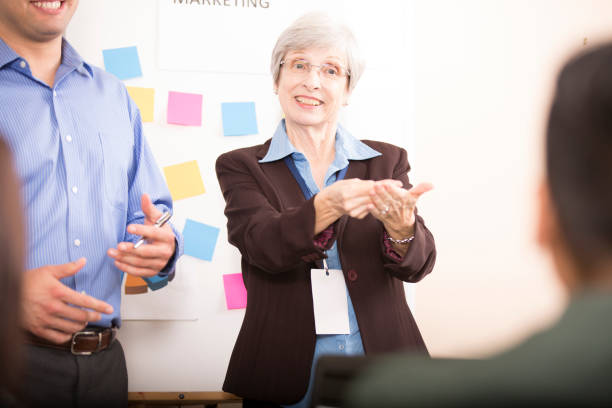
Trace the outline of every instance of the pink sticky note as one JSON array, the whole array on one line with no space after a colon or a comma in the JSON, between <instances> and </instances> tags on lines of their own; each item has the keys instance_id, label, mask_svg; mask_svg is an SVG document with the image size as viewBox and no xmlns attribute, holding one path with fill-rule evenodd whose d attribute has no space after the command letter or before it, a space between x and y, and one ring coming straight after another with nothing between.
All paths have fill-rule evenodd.
<instances>
[{"instance_id":1,"label":"pink sticky note","mask_svg":"<svg viewBox=\"0 0 612 408\"><path fill-rule=\"evenodd\" d=\"M235 274L227 274L223 275L223 280L226 298L227 309L239 309L246 308L247 302L247 292L242 279L242 274L237 273Z\"/></svg>"},{"instance_id":2,"label":"pink sticky note","mask_svg":"<svg viewBox=\"0 0 612 408\"><path fill-rule=\"evenodd\" d=\"M201 126L202 118L202 96L203 95L170 91L168 97L167 123L172 124L195 126Z\"/></svg>"}]
</instances>

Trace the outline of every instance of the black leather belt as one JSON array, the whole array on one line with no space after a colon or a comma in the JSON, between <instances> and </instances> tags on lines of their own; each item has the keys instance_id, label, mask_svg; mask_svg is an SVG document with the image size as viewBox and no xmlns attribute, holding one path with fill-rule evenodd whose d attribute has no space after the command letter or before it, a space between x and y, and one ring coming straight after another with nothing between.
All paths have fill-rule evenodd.
<instances>
[{"instance_id":1,"label":"black leather belt","mask_svg":"<svg viewBox=\"0 0 612 408\"><path fill-rule=\"evenodd\" d=\"M101 351L109 347L116 338L117 328L95 328L86 328L81 331L73 333L71 339L65 343L57 344L28 332L26 336L26 341L33 345L51 348L68 351L75 355L89 355L93 353Z\"/></svg>"}]
</instances>

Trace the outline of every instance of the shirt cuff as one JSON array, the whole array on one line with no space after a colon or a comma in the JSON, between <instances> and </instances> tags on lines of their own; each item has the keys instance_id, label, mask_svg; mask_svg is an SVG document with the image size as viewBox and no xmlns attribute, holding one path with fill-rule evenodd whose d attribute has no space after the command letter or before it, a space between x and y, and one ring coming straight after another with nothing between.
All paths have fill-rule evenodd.
<instances>
[{"instance_id":1,"label":"shirt cuff","mask_svg":"<svg viewBox=\"0 0 612 408\"><path fill-rule=\"evenodd\" d=\"M335 227L336 223L333 223L324 230L318 234L314 238L314 244L318 249L322 250L326 250L332 247L334 241L336 236L336 229Z\"/></svg>"},{"instance_id":2,"label":"shirt cuff","mask_svg":"<svg viewBox=\"0 0 612 408\"><path fill-rule=\"evenodd\" d=\"M391 259L397 263L398 263L402 262L403 258L400 254L393 249L392 245L388 239L389 235L386 230L384 230L383 235L383 247L386 255Z\"/></svg>"},{"instance_id":3,"label":"shirt cuff","mask_svg":"<svg viewBox=\"0 0 612 408\"><path fill-rule=\"evenodd\" d=\"M183 242L183 238L180 232L179 233L171 222L170 225L175 235L175 250L173 254L168 261L165 267L159 272L157 276L162 277L168 277L168 281L171 281L174 277L175 270L177 261L183 253L184 247Z\"/></svg>"}]
</instances>

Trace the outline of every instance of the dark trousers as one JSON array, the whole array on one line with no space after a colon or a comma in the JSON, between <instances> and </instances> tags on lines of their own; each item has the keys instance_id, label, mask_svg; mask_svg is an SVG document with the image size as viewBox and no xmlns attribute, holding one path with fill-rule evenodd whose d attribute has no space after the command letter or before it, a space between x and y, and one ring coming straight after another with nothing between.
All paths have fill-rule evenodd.
<instances>
[{"instance_id":1,"label":"dark trousers","mask_svg":"<svg viewBox=\"0 0 612 408\"><path fill-rule=\"evenodd\" d=\"M128 384L127 371L124 353L120 343L115 340L110 347L102 351L86 356L80 356L74 355L67 351L31 345L27 345L25 370L23 399L32 407L64 407L69 408L92 407L127 407L128 397Z\"/></svg>"}]
</instances>

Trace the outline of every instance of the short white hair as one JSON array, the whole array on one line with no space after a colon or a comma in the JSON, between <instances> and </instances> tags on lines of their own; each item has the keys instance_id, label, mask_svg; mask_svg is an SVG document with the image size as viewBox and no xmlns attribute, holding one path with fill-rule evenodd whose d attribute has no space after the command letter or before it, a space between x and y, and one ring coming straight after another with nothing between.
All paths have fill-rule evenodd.
<instances>
[{"instance_id":1,"label":"short white hair","mask_svg":"<svg viewBox=\"0 0 612 408\"><path fill-rule=\"evenodd\" d=\"M289 52L304 50L311 48L336 48L345 52L346 63L348 72L347 85L349 92L353 90L363 72L365 65L360 55L354 35L347 26L334 20L326 13L318 12L311 12L300 17L281 33L272 52L271 63L271 71L274 84L278 85L280 75L281 63Z\"/></svg>"}]
</instances>

